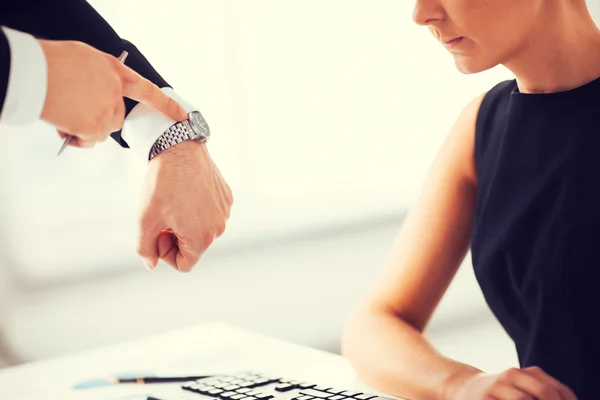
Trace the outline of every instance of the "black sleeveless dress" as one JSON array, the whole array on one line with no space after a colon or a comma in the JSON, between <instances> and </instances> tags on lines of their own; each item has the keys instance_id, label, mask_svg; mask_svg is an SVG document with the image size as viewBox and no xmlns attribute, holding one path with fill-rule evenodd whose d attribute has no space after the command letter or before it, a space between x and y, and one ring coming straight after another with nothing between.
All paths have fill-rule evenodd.
<instances>
[{"instance_id":1,"label":"black sleeveless dress","mask_svg":"<svg viewBox=\"0 0 600 400\"><path fill-rule=\"evenodd\" d=\"M520 94L515 80L503 82L491 89L484 98L476 121L475 160L478 181L477 198L471 252L475 273L487 303L515 344L521 367L538 366L573 390L580 400L600 400L600 78L572 90L547 94Z\"/></svg>"}]
</instances>

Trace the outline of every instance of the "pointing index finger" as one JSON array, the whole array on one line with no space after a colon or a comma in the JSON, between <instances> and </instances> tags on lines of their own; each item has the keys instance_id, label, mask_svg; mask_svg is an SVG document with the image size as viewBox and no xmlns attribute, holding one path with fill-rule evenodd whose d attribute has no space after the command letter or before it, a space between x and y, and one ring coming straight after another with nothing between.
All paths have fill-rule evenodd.
<instances>
[{"instance_id":1,"label":"pointing index finger","mask_svg":"<svg viewBox=\"0 0 600 400\"><path fill-rule=\"evenodd\" d=\"M187 113L175 100L168 96L163 92L153 83L140 75L132 69L119 63L119 73L121 77L123 92L124 96L145 104L162 113L166 116L176 121L181 121L187 119Z\"/></svg>"}]
</instances>

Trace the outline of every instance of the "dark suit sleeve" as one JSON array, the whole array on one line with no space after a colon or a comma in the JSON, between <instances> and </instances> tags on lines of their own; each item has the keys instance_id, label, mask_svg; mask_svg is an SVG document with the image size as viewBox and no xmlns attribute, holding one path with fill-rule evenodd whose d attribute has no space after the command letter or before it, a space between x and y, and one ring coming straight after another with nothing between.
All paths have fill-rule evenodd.
<instances>
[{"instance_id":1,"label":"dark suit sleeve","mask_svg":"<svg viewBox=\"0 0 600 400\"><path fill-rule=\"evenodd\" d=\"M120 37L101 15L86 0L0 0L0 24L32 35L40 39L57 40L74 40L86 43L102 51L118 57L124 49L129 53L125 64L161 88L170 86L158 73L139 50L130 42ZM5 95L8 78L8 67L10 63L8 48L5 38L3 34L0 43L0 79L2 79L0 90ZM138 102L125 97L126 116ZM121 146L128 147L121 137L121 132L117 131L111 135Z\"/></svg>"},{"instance_id":2,"label":"dark suit sleeve","mask_svg":"<svg viewBox=\"0 0 600 400\"><path fill-rule=\"evenodd\" d=\"M6 96L7 91L9 74L11 58L10 60L10 51L8 42L4 33L0 28L0 115L2 110Z\"/></svg>"}]
</instances>

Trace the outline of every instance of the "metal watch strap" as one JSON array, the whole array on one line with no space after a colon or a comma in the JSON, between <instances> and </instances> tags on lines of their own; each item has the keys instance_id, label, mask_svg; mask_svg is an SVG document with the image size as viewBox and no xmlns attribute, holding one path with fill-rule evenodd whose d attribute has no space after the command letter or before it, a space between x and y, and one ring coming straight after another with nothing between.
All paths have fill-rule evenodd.
<instances>
[{"instance_id":1,"label":"metal watch strap","mask_svg":"<svg viewBox=\"0 0 600 400\"><path fill-rule=\"evenodd\" d=\"M182 121L174 124L165 131L156 141L152 147L149 156L150 160L168 148L187 140L197 140L203 138L193 130L188 120Z\"/></svg>"}]
</instances>

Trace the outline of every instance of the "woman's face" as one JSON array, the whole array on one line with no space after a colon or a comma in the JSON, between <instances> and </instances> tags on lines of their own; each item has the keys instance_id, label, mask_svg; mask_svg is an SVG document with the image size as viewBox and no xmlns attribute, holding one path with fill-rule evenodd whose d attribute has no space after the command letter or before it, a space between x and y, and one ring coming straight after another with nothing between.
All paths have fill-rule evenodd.
<instances>
[{"instance_id":1,"label":"woman's face","mask_svg":"<svg viewBox=\"0 0 600 400\"><path fill-rule=\"evenodd\" d=\"M525 47L529 35L535 27L543 4L546 0L416 0L413 16L414 21L419 24L428 27L436 39L442 43L454 57L457 68L464 73L475 73L488 69L505 62ZM545 23L539 19L539 23Z\"/></svg>"}]
</instances>

